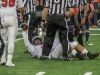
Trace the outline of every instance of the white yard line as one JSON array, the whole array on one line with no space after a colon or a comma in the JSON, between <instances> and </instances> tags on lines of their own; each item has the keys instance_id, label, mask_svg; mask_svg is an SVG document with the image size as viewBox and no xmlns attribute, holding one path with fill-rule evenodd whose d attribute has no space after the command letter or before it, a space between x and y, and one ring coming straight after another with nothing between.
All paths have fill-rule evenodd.
<instances>
[{"instance_id":1,"label":"white yard line","mask_svg":"<svg viewBox=\"0 0 100 75\"><path fill-rule=\"evenodd\" d=\"M19 42L17 41L24 39L22 38L18 38L20 39L16 39L15 42ZM7 42L8 44L8 41Z\"/></svg>"},{"instance_id":2,"label":"white yard line","mask_svg":"<svg viewBox=\"0 0 100 75\"><path fill-rule=\"evenodd\" d=\"M92 75L93 72L87 72L83 75Z\"/></svg>"},{"instance_id":3,"label":"white yard line","mask_svg":"<svg viewBox=\"0 0 100 75\"><path fill-rule=\"evenodd\" d=\"M88 30L100 30L100 28L91 28Z\"/></svg>"},{"instance_id":4,"label":"white yard line","mask_svg":"<svg viewBox=\"0 0 100 75\"><path fill-rule=\"evenodd\" d=\"M100 35L100 34L89 34L92 35Z\"/></svg>"},{"instance_id":5,"label":"white yard line","mask_svg":"<svg viewBox=\"0 0 100 75\"><path fill-rule=\"evenodd\" d=\"M46 73L44 72L40 72L36 73L36 75L42 75Z\"/></svg>"},{"instance_id":6,"label":"white yard line","mask_svg":"<svg viewBox=\"0 0 100 75\"><path fill-rule=\"evenodd\" d=\"M15 42L19 42L17 41L24 39L22 38L18 38L20 39L16 39Z\"/></svg>"}]
</instances>

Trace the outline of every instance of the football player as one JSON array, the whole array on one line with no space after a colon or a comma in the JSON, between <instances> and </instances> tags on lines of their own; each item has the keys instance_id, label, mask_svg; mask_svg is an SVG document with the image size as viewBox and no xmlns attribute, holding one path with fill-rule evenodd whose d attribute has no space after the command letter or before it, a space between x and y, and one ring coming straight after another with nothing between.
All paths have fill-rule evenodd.
<instances>
[{"instance_id":1,"label":"football player","mask_svg":"<svg viewBox=\"0 0 100 75\"><path fill-rule=\"evenodd\" d=\"M25 24L21 26L23 31L22 33L24 40L25 43L28 48L29 53L33 56L35 56L39 58L40 58L40 57L42 54L42 50L43 46L42 42L42 38L38 36L33 37L32 42L33 44L30 43L27 36L28 35L27 32L27 27L28 29L27 24L26 26ZM70 48L69 52L73 55L81 60L83 60L86 54L89 58L89 59L93 59L97 57L99 54L100 53L91 54L89 57L89 52L83 47L79 44L77 43L79 42L73 41L75 42L70 42ZM57 31L55 38L51 51L48 58L62 58L62 54L63 52L61 43L59 43L59 38L58 33ZM81 55L78 53L77 52L75 49L76 48L79 52L83 53Z\"/></svg>"},{"instance_id":2,"label":"football player","mask_svg":"<svg viewBox=\"0 0 100 75\"><path fill-rule=\"evenodd\" d=\"M17 7L20 8L20 13L21 13L20 17L24 16L23 15L22 11L21 10L24 6L22 0L0 0L0 4L1 14L3 29L2 28L3 34L3 36L2 34L3 38L5 44L6 46L7 37L8 39L8 49L7 62L6 59L6 47L1 58L1 60L0 64L4 65L5 63L6 65L7 66L14 66L16 65L12 63L12 61L14 50L14 42L16 35L17 30L18 32L18 22L16 9Z\"/></svg>"}]
</instances>

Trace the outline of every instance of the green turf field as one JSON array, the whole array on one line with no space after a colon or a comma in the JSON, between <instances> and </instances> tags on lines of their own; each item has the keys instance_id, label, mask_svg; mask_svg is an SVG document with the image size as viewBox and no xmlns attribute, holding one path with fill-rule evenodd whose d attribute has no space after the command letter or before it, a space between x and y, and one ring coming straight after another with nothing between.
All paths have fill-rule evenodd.
<instances>
[{"instance_id":1,"label":"green turf field","mask_svg":"<svg viewBox=\"0 0 100 75\"><path fill-rule=\"evenodd\" d=\"M89 60L87 57L83 60L80 60L76 59L72 61L62 61L62 59L50 59L52 60L48 59L43 61L44 60L39 60L31 56L27 53L23 53L26 49L24 45L23 39L21 39L19 38L23 38L22 37L21 33L20 35L17 36L17 42L16 40L15 44L15 48L13 60L13 64L14 63L17 65L14 67L8 67L0 65L0 75L35 75L40 72L45 72L45 74L43 75L100 75L100 56L93 60ZM90 45L86 45L85 43L85 48L92 53L96 52L100 52L100 30L92 30L91 29L90 34L99 34L97 35L90 35L90 37L89 42L93 44L92 46ZM92 74L88 74L88 72L90 73ZM20 39L19 41L18 39L19 39Z\"/></svg>"}]
</instances>

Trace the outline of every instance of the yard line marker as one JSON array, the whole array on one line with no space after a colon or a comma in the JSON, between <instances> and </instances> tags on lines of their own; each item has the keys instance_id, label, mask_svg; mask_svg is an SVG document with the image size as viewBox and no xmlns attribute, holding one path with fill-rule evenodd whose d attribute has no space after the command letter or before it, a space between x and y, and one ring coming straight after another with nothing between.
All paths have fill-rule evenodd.
<instances>
[{"instance_id":1,"label":"yard line marker","mask_svg":"<svg viewBox=\"0 0 100 75\"><path fill-rule=\"evenodd\" d=\"M100 28L94 28L96 29L93 28L88 29L91 30L100 30Z\"/></svg>"},{"instance_id":2,"label":"yard line marker","mask_svg":"<svg viewBox=\"0 0 100 75\"><path fill-rule=\"evenodd\" d=\"M45 74L45 72L39 72L35 75L41 75Z\"/></svg>"},{"instance_id":3,"label":"yard line marker","mask_svg":"<svg viewBox=\"0 0 100 75\"><path fill-rule=\"evenodd\" d=\"M87 72L83 75L92 75L92 72Z\"/></svg>"},{"instance_id":4,"label":"yard line marker","mask_svg":"<svg viewBox=\"0 0 100 75\"><path fill-rule=\"evenodd\" d=\"M22 38L18 38L20 39L16 39L15 42L19 42L17 41L24 39ZM8 44L8 41L7 42Z\"/></svg>"},{"instance_id":5,"label":"yard line marker","mask_svg":"<svg viewBox=\"0 0 100 75\"><path fill-rule=\"evenodd\" d=\"M100 35L100 34L89 34L92 35Z\"/></svg>"},{"instance_id":6,"label":"yard line marker","mask_svg":"<svg viewBox=\"0 0 100 75\"><path fill-rule=\"evenodd\" d=\"M24 39L22 38L18 38L20 39L16 39L15 42L19 42L17 41Z\"/></svg>"}]
</instances>

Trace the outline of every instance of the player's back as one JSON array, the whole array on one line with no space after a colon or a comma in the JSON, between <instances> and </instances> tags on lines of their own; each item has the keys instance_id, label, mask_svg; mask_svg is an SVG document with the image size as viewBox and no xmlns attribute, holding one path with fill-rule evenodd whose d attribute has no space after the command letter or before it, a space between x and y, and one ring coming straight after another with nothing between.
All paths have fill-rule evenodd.
<instances>
[{"instance_id":1,"label":"player's back","mask_svg":"<svg viewBox=\"0 0 100 75\"><path fill-rule=\"evenodd\" d=\"M16 16L17 18L16 7L17 7L17 5L21 5L22 2L21 2L21 0L0 0L1 14L2 14L2 16ZM20 2L21 2L21 3Z\"/></svg>"}]
</instances>

